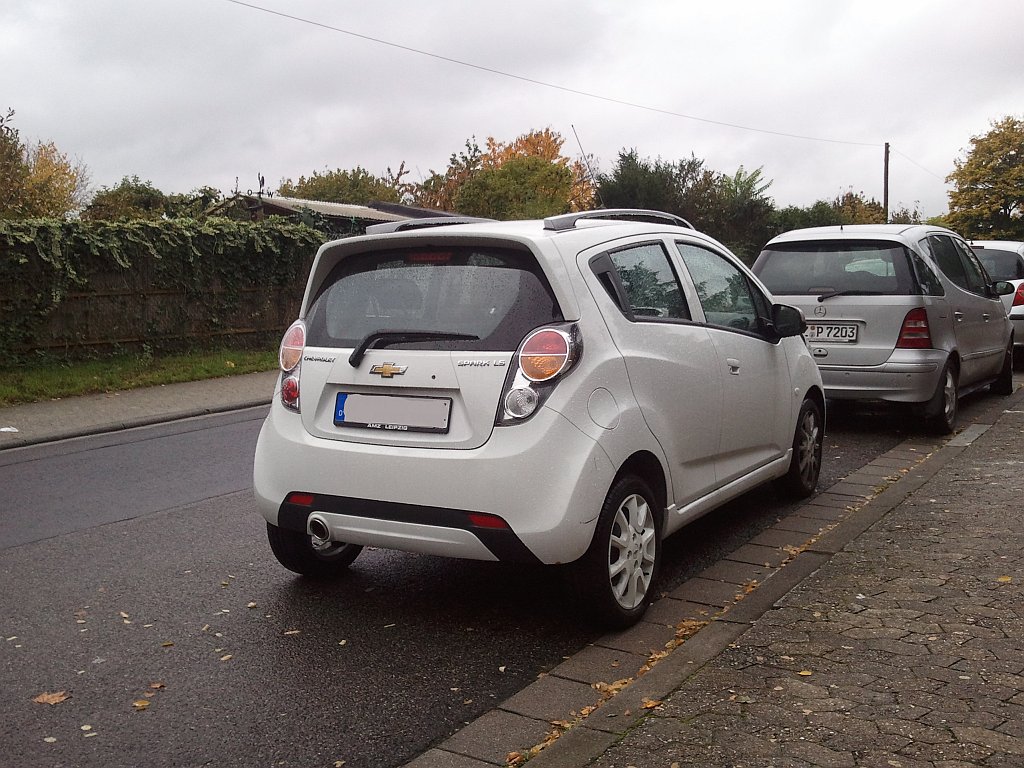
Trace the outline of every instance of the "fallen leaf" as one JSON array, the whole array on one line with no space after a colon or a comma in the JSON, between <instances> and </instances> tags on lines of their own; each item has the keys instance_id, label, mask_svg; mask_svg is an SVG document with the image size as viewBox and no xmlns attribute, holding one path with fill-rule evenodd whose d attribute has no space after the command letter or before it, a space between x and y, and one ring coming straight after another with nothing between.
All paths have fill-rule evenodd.
<instances>
[{"instance_id":1,"label":"fallen leaf","mask_svg":"<svg viewBox=\"0 0 1024 768\"><path fill-rule=\"evenodd\" d=\"M95 732L89 732L84 734L84 737L93 737L99 735Z\"/></svg>"},{"instance_id":2,"label":"fallen leaf","mask_svg":"<svg viewBox=\"0 0 1024 768\"><path fill-rule=\"evenodd\" d=\"M157 690L165 688L165 684L161 682L152 682L149 687L153 689Z\"/></svg>"},{"instance_id":3,"label":"fallen leaf","mask_svg":"<svg viewBox=\"0 0 1024 768\"><path fill-rule=\"evenodd\" d=\"M506 666L502 665L504 666L499 666L499 672L504 673L506 670Z\"/></svg>"},{"instance_id":4,"label":"fallen leaf","mask_svg":"<svg viewBox=\"0 0 1024 768\"><path fill-rule=\"evenodd\" d=\"M294 629L292 630L288 630L283 633L285 635L296 635L300 633L300 630Z\"/></svg>"},{"instance_id":5,"label":"fallen leaf","mask_svg":"<svg viewBox=\"0 0 1024 768\"><path fill-rule=\"evenodd\" d=\"M58 740L54 737L50 736L42 738L44 739L42 740L47 743L54 743Z\"/></svg>"},{"instance_id":6,"label":"fallen leaf","mask_svg":"<svg viewBox=\"0 0 1024 768\"><path fill-rule=\"evenodd\" d=\"M132 705L136 710L143 710L149 707L151 702L146 699L140 699L133 702Z\"/></svg>"},{"instance_id":7,"label":"fallen leaf","mask_svg":"<svg viewBox=\"0 0 1024 768\"><path fill-rule=\"evenodd\" d=\"M662 705L663 701L653 700L645 697L642 701L642 707L645 709L653 709L657 707Z\"/></svg>"},{"instance_id":8,"label":"fallen leaf","mask_svg":"<svg viewBox=\"0 0 1024 768\"><path fill-rule=\"evenodd\" d=\"M347 640L344 640L339 641L339 643L337 643L341 646L345 646L347 644Z\"/></svg>"},{"instance_id":9,"label":"fallen leaf","mask_svg":"<svg viewBox=\"0 0 1024 768\"><path fill-rule=\"evenodd\" d=\"M123 611L119 613L120 617L124 619L128 619L129 618L129 614Z\"/></svg>"},{"instance_id":10,"label":"fallen leaf","mask_svg":"<svg viewBox=\"0 0 1024 768\"><path fill-rule=\"evenodd\" d=\"M171 647L175 644L174 643L170 641L166 641L162 643L161 642L161 647Z\"/></svg>"},{"instance_id":11,"label":"fallen leaf","mask_svg":"<svg viewBox=\"0 0 1024 768\"><path fill-rule=\"evenodd\" d=\"M802 670L797 673L797 674L801 676L809 676L813 675L813 672L809 670Z\"/></svg>"},{"instance_id":12,"label":"fallen leaf","mask_svg":"<svg viewBox=\"0 0 1024 768\"><path fill-rule=\"evenodd\" d=\"M226 654L220 658L220 661L225 662L229 660L233 657L232 654Z\"/></svg>"},{"instance_id":13,"label":"fallen leaf","mask_svg":"<svg viewBox=\"0 0 1024 768\"><path fill-rule=\"evenodd\" d=\"M85 725L80 726L80 730L85 731L90 731L92 730L92 726L88 724L83 724Z\"/></svg>"},{"instance_id":14,"label":"fallen leaf","mask_svg":"<svg viewBox=\"0 0 1024 768\"><path fill-rule=\"evenodd\" d=\"M1004 575L997 578L996 581L999 583L1012 583L1012 577Z\"/></svg>"},{"instance_id":15,"label":"fallen leaf","mask_svg":"<svg viewBox=\"0 0 1024 768\"><path fill-rule=\"evenodd\" d=\"M59 704L69 698L71 696L65 690L53 693L45 692L35 697L33 701L37 703L53 705Z\"/></svg>"},{"instance_id":16,"label":"fallen leaf","mask_svg":"<svg viewBox=\"0 0 1024 768\"><path fill-rule=\"evenodd\" d=\"M247 604L247 608L252 609L257 607L257 603L255 602L250 602Z\"/></svg>"}]
</instances>

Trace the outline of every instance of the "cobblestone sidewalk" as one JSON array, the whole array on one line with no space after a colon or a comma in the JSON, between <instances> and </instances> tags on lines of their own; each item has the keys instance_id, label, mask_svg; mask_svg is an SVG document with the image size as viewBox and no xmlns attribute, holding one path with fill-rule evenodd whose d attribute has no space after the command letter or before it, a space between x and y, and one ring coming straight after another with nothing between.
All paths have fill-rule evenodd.
<instances>
[{"instance_id":1,"label":"cobblestone sidewalk","mask_svg":"<svg viewBox=\"0 0 1024 768\"><path fill-rule=\"evenodd\" d=\"M591 765L601 768L680 768L687 765L739 768L879 766L883 768L964 768L968 766L1022 768L1024 760L1024 413L1010 411L918 490L799 585L723 652L693 675Z\"/></svg>"}]
</instances>

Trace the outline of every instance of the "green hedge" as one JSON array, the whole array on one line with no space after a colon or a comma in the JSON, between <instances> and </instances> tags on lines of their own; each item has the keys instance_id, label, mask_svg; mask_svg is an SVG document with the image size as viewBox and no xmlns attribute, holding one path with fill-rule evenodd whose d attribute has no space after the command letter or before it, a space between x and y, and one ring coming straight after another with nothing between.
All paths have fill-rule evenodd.
<instances>
[{"instance_id":1,"label":"green hedge","mask_svg":"<svg viewBox=\"0 0 1024 768\"><path fill-rule=\"evenodd\" d=\"M21 359L41 351L57 351L68 356L103 353L136 345L150 349L181 348L223 342L226 337L277 334L297 310L311 260L326 235L308 226L274 218L255 223L220 218L153 221L95 222L48 220L0 221L0 354L6 359Z\"/></svg>"}]
</instances>

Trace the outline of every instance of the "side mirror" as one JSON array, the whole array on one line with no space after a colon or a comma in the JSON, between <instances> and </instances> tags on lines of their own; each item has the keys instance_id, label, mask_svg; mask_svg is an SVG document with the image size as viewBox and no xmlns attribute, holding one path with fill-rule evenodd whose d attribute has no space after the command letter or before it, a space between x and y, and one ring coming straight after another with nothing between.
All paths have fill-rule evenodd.
<instances>
[{"instance_id":1,"label":"side mirror","mask_svg":"<svg viewBox=\"0 0 1024 768\"><path fill-rule=\"evenodd\" d=\"M992 289L995 295L1000 296L1008 295L1014 293L1015 291L1013 284L1007 281L997 281L992 284Z\"/></svg>"},{"instance_id":2,"label":"side mirror","mask_svg":"<svg viewBox=\"0 0 1024 768\"><path fill-rule=\"evenodd\" d=\"M773 304L772 309L772 323L776 334L781 338L800 335L807 331L807 325L801 310L792 306L781 304Z\"/></svg>"}]
</instances>

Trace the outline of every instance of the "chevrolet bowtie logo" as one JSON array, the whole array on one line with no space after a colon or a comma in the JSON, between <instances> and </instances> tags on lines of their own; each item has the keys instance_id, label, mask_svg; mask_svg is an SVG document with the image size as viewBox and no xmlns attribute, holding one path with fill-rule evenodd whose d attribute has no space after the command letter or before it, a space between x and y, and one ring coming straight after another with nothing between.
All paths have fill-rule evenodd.
<instances>
[{"instance_id":1,"label":"chevrolet bowtie logo","mask_svg":"<svg viewBox=\"0 0 1024 768\"><path fill-rule=\"evenodd\" d=\"M383 378L392 378L396 375L402 375L407 371L407 366L402 366L389 362L385 362L384 364L374 365L369 372L371 374L379 375Z\"/></svg>"}]
</instances>

